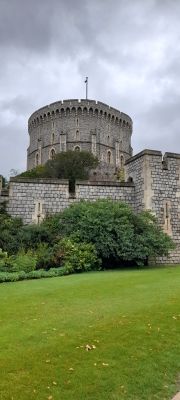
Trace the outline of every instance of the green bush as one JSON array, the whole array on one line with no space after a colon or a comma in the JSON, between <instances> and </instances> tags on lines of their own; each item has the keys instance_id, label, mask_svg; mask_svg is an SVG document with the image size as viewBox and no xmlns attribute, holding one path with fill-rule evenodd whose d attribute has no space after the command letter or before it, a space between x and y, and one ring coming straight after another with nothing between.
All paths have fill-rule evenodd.
<instances>
[{"instance_id":1,"label":"green bush","mask_svg":"<svg viewBox=\"0 0 180 400\"><path fill-rule=\"evenodd\" d=\"M66 274L64 269L62 268L52 268L48 271L43 270L37 270L26 273L24 271L14 272L0 272L0 283L9 282L14 282L27 279L36 279L53 277L62 276Z\"/></svg>"},{"instance_id":2,"label":"green bush","mask_svg":"<svg viewBox=\"0 0 180 400\"><path fill-rule=\"evenodd\" d=\"M37 261L37 257L36 256L33 252L29 250L27 253L24 253L23 251L19 253L15 256L11 257L12 263L12 269L11 267L12 272L17 272L22 271L26 273L28 273L35 270Z\"/></svg>"},{"instance_id":3,"label":"green bush","mask_svg":"<svg viewBox=\"0 0 180 400\"><path fill-rule=\"evenodd\" d=\"M18 234L21 229L23 225L22 220L19 218L13 218L7 214L4 210L2 211L1 209L0 214L0 247L3 251L7 251L9 255L10 254L15 254L19 250L20 246L18 238Z\"/></svg>"},{"instance_id":4,"label":"green bush","mask_svg":"<svg viewBox=\"0 0 180 400\"><path fill-rule=\"evenodd\" d=\"M6 263L8 259L8 255L7 252L3 252L1 248L0 249L0 271L4 271L6 268Z\"/></svg>"},{"instance_id":5,"label":"green bush","mask_svg":"<svg viewBox=\"0 0 180 400\"><path fill-rule=\"evenodd\" d=\"M45 243L50 244L53 242L53 238L51 232L49 232L48 228L41 224L40 225L32 224L33 225L24 226L21 228L17 234L17 240L19 244L19 247L25 250L28 250L29 248L33 249L37 249L38 248L40 244Z\"/></svg>"},{"instance_id":6,"label":"green bush","mask_svg":"<svg viewBox=\"0 0 180 400\"><path fill-rule=\"evenodd\" d=\"M53 264L53 257L54 255L53 248L46 243L40 243L37 247L35 251L35 252L37 258L36 269L44 269L48 270Z\"/></svg>"},{"instance_id":7,"label":"green bush","mask_svg":"<svg viewBox=\"0 0 180 400\"><path fill-rule=\"evenodd\" d=\"M141 265L146 263L148 258L166 255L174 246L172 239L162 231L153 215L147 211L136 215L131 208L126 204L109 200L99 200L95 202L87 202L83 201L75 204L68 208L58 215L52 217L48 222L48 228L51 232L51 226L56 228L56 233L58 236L58 229L62 236L70 236L76 242L93 243L96 249L98 257L102 259L104 267L129 264L136 264Z\"/></svg>"},{"instance_id":8,"label":"green bush","mask_svg":"<svg viewBox=\"0 0 180 400\"><path fill-rule=\"evenodd\" d=\"M34 270L36 266L37 258L35 254L31 251L29 251L26 253L22 251L20 252L16 255L8 256L7 252L2 252L1 248L0 251L0 271L3 272L11 273L23 271L25 273L27 273Z\"/></svg>"},{"instance_id":9,"label":"green bush","mask_svg":"<svg viewBox=\"0 0 180 400\"><path fill-rule=\"evenodd\" d=\"M27 274L26 276L25 272L21 271L22 272L0 272L0 283L7 282L15 282L21 280L23 280L27 278Z\"/></svg>"},{"instance_id":10,"label":"green bush","mask_svg":"<svg viewBox=\"0 0 180 400\"><path fill-rule=\"evenodd\" d=\"M58 266L63 266L66 274L70 274L70 273L87 271L99 269L101 264L100 260L98 259L96 250L94 244L84 243L77 243L68 238L63 238L59 243L54 246L54 265Z\"/></svg>"}]
</instances>

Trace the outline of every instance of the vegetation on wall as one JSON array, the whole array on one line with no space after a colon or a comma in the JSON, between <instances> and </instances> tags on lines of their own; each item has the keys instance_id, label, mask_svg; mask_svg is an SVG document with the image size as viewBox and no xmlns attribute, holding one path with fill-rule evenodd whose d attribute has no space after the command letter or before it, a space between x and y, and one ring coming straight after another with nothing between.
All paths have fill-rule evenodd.
<instances>
[{"instance_id":1,"label":"vegetation on wall","mask_svg":"<svg viewBox=\"0 0 180 400\"><path fill-rule=\"evenodd\" d=\"M20 175L21 177L44 178L49 178L68 179L70 183L70 189L73 190L74 188L75 180L85 180L89 178L89 174L92 169L96 168L98 164L98 160L92 153L85 151L70 151L57 153L52 160L48 160L44 166L38 166L31 170L24 172Z\"/></svg>"}]
</instances>

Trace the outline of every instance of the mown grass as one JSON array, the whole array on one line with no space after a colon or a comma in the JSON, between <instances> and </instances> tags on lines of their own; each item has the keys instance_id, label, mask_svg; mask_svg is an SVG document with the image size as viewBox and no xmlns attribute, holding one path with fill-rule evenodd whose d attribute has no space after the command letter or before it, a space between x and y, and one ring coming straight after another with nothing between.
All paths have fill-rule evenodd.
<instances>
[{"instance_id":1,"label":"mown grass","mask_svg":"<svg viewBox=\"0 0 180 400\"><path fill-rule=\"evenodd\" d=\"M112 271L92 273L49 279L4 284L0 284L0 400L42 400L46 399L61 400L136 400L169 399L179 390L178 383L180 375L180 267L133 271ZM86 343L97 347L89 351L85 351Z\"/></svg>"}]
</instances>

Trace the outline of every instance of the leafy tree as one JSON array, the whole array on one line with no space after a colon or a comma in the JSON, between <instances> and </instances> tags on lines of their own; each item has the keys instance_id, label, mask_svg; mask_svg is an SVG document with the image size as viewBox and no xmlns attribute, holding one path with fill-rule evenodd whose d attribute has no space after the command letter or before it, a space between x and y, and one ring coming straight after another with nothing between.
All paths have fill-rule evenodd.
<instances>
[{"instance_id":1,"label":"leafy tree","mask_svg":"<svg viewBox=\"0 0 180 400\"><path fill-rule=\"evenodd\" d=\"M68 236L77 241L94 244L96 248L98 256L103 260L103 265L113 266L128 263L145 264L149 257L153 257L167 255L169 251L175 247L171 238L162 231L153 215L147 211L137 215L132 210L129 206L123 203L115 202L108 200L99 200L95 202L81 202L73 205L65 210L61 213L44 222L47 226L49 231L52 229L54 235L59 233L63 236Z\"/></svg>"},{"instance_id":2,"label":"leafy tree","mask_svg":"<svg viewBox=\"0 0 180 400\"><path fill-rule=\"evenodd\" d=\"M75 180L81 180L88 179L90 170L96 168L98 164L98 159L91 153L84 151L73 151L69 150L69 151L56 154L53 160L48 160L44 166L39 166L29 171L24 172L19 176L24 177L40 178L43 177L51 178L68 179L69 181L71 191L74 191Z\"/></svg>"},{"instance_id":3,"label":"leafy tree","mask_svg":"<svg viewBox=\"0 0 180 400\"><path fill-rule=\"evenodd\" d=\"M69 179L70 187L73 191L74 184L77 179L83 180L84 179L88 179L90 170L94 168L98 165L98 159L91 153L84 151L78 152L80 151L69 151L65 152L62 152L56 155L54 159L48 161L45 165L45 176L55 178L65 179Z\"/></svg>"}]
</instances>

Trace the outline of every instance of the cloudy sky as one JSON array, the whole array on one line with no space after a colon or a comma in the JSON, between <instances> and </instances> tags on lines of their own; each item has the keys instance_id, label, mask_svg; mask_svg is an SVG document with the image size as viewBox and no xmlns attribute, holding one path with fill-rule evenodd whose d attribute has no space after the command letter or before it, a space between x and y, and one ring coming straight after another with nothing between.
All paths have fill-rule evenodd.
<instances>
[{"instance_id":1,"label":"cloudy sky","mask_svg":"<svg viewBox=\"0 0 180 400\"><path fill-rule=\"evenodd\" d=\"M36 109L55 101L68 98L85 98L84 77L89 76L89 98L102 101L130 115L134 122L133 144L134 154L145 148L150 148L164 151L180 152L180 0L16 0L0 0L0 160L0 173L8 177L11 168L22 172L26 167L26 149L28 145L27 119Z\"/></svg>"}]
</instances>

